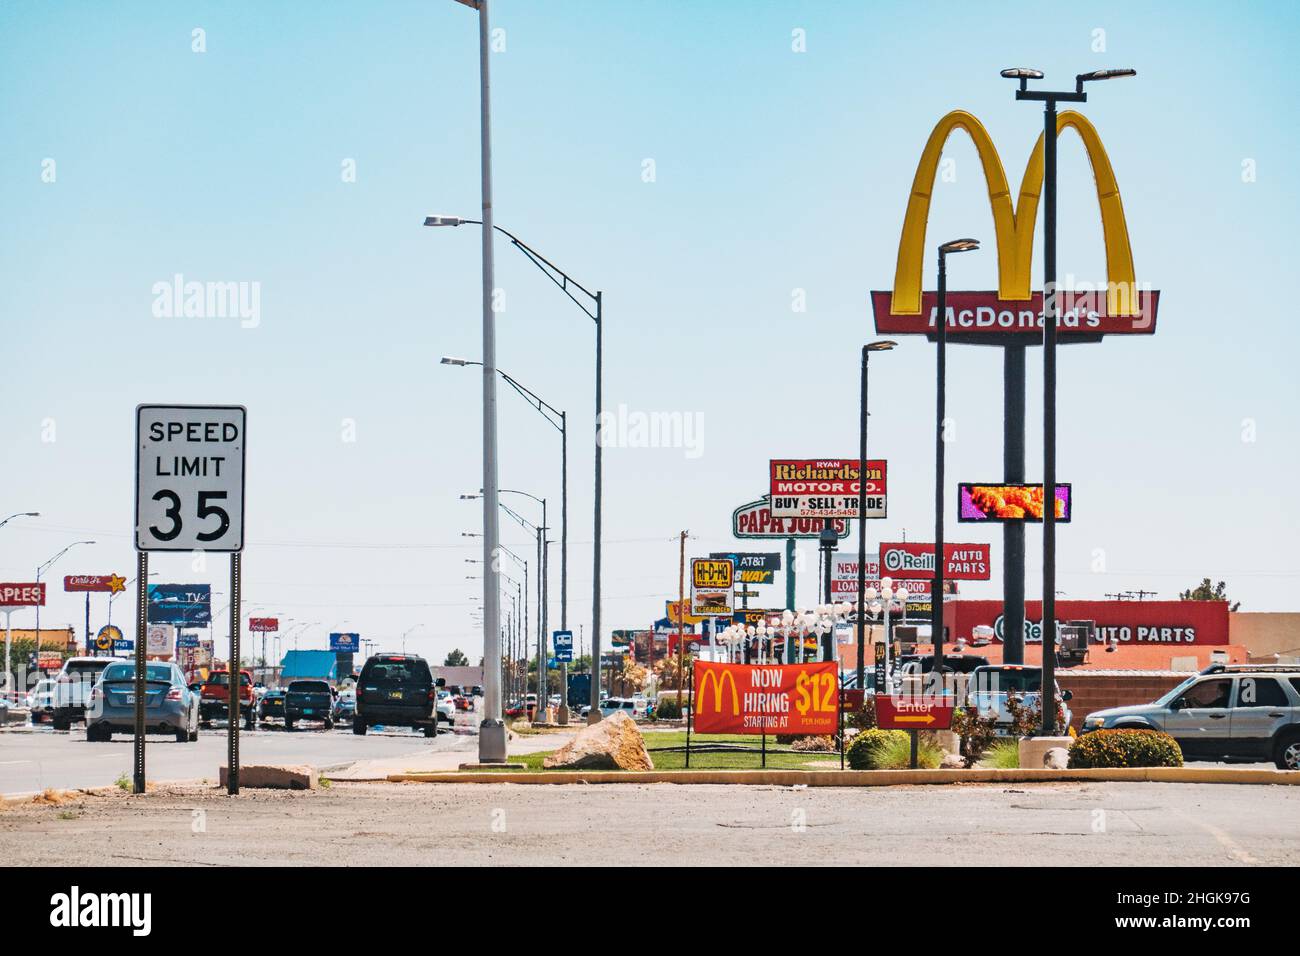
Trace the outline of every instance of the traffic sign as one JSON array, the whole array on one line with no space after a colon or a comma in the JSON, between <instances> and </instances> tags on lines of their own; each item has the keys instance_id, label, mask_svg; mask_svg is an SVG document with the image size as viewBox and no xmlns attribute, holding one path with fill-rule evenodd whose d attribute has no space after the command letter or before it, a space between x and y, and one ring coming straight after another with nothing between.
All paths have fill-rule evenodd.
<instances>
[{"instance_id":1,"label":"traffic sign","mask_svg":"<svg viewBox=\"0 0 1300 956\"><path fill-rule=\"evenodd\" d=\"M919 695L898 695L878 694L875 701L877 724L880 729L921 730L945 730L951 727L954 705L954 697L938 697Z\"/></svg>"},{"instance_id":2,"label":"traffic sign","mask_svg":"<svg viewBox=\"0 0 1300 956\"><path fill-rule=\"evenodd\" d=\"M242 406L138 405L137 409L135 534L138 551L192 551L241 552L243 548L246 409Z\"/></svg>"},{"instance_id":3,"label":"traffic sign","mask_svg":"<svg viewBox=\"0 0 1300 956\"><path fill-rule=\"evenodd\" d=\"M573 635L571 631L565 630L558 630L553 632L553 640L555 651L555 660L564 663L570 663L573 659Z\"/></svg>"}]
</instances>

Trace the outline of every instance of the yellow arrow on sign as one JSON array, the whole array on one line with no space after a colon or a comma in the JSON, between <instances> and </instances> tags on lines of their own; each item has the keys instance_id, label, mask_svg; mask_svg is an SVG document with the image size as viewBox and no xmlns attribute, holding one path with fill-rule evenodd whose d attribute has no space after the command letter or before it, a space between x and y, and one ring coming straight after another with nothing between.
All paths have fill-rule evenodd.
<instances>
[{"instance_id":1,"label":"yellow arrow on sign","mask_svg":"<svg viewBox=\"0 0 1300 956\"><path fill-rule=\"evenodd\" d=\"M921 716L897 715L894 718L895 722L901 722L922 723L929 724L934 722L935 718L929 714Z\"/></svg>"}]
</instances>

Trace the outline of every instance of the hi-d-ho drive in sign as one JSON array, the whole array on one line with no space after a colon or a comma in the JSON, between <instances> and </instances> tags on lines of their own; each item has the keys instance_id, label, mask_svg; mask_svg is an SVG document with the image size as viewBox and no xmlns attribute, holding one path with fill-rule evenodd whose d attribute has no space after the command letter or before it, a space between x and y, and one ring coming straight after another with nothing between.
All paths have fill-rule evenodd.
<instances>
[{"instance_id":1,"label":"hi-d-ho drive in sign","mask_svg":"<svg viewBox=\"0 0 1300 956\"><path fill-rule=\"evenodd\" d=\"M985 127L971 113L958 110L946 114L935 127L922 152L910 192L899 244L893 290L870 293L877 333L934 335L937 321L937 294L921 292L927 221L938 166L946 140L955 129L963 129L973 140L985 178L994 224L998 271L997 292L947 292L947 323L950 341L1042 343L1043 294L1031 290L1033 241L1044 174L1044 141L1040 135L1024 172L1016 206L1000 158ZM1138 288L1124 212L1114 171L1097 131L1084 116L1068 109L1057 116L1056 134L1073 128L1083 143L1093 171L1101 216L1107 266L1107 284L1094 290L1060 291L1057 302L1058 328L1064 341L1095 341L1108 334L1153 334L1160 293Z\"/></svg>"},{"instance_id":2,"label":"hi-d-ho drive in sign","mask_svg":"<svg viewBox=\"0 0 1300 956\"><path fill-rule=\"evenodd\" d=\"M137 409L136 547L142 551L192 551L236 552L243 550L246 409L242 406L139 405Z\"/></svg>"},{"instance_id":3,"label":"hi-d-ho drive in sign","mask_svg":"<svg viewBox=\"0 0 1300 956\"><path fill-rule=\"evenodd\" d=\"M692 605L690 613L702 617L729 616L733 614L734 563L728 559L697 558L691 561Z\"/></svg>"},{"instance_id":4,"label":"hi-d-ho drive in sign","mask_svg":"<svg viewBox=\"0 0 1300 956\"><path fill-rule=\"evenodd\" d=\"M1045 492L1043 485L1012 483L961 483L958 487L958 522L1013 522L1017 521L1038 522L1043 521ZM1056 483L1055 517L1057 522L1069 522L1071 518L1072 495L1070 483Z\"/></svg>"},{"instance_id":5,"label":"hi-d-ho drive in sign","mask_svg":"<svg viewBox=\"0 0 1300 956\"><path fill-rule=\"evenodd\" d=\"M934 544L915 542L890 542L880 544L880 565L885 575L904 580L931 580L934 576ZM991 574L991 549L989 544L965 544L945 543L944 550L945 567L943 577L947 580L988 581Z\"/></svg>"},{"instance_id":6,"label":"hi-d-ho drive in sign","mask_svg":"<svg viewBox=\"0 0 1300 956\"><path fill-rule=\"evenodd\" d=\"M834 661L797 665L743 665L698 661L694 662L692 714L693 729L699 733L831 735L838 731L838 666Z\"/></svg>"},{"instance_id":7,"label":"hi-d-ho drive in sign","mask_svg":"<svg viewBox=\"0 0 1300 956\"><path fill-rule=\"evenodd\" d=\"M859 459L770 460L770 484L771 512L774 517L807 518L857 518L859 498ZM867 460L866 518L883 518L887 517L886 460Z\"/></svg>"}]
</instances>

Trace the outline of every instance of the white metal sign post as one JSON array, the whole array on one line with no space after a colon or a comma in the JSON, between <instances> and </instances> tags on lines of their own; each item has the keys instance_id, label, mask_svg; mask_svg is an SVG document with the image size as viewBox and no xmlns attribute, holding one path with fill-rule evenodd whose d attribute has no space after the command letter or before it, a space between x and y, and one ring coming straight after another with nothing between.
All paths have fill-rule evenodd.
<instances>
[{"instance_id":1,"label":"white metal sign post","mask_svg":"<svg viewBox=\"0 0 1300 956\"><path fill-rule=\"evenodd\" d=\"M230 678L228 686L228 794L239 793L239 683L241 598L241 556L244 540L244 492L247 409L239 406L141 405L137 406L136 459L135 538L138 553L134 760L134 793L145 792L145 699L148 557L150 551L209 551L231 553Z\"/></svg>"}]
</instances>

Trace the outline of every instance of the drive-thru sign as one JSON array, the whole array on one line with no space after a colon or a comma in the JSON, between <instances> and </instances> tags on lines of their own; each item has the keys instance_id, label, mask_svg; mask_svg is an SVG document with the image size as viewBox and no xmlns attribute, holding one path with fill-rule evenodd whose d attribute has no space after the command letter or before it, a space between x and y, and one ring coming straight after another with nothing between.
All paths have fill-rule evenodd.
<instances>
[{"instance_id":1,"label":"drive-thru sign","mask_svg":"<svg viewBox=\"0 0 1300 956\"><path fill-rule=\"evenodd\" d=\"M240 406L139 405L137 409L136 547L142 551L201 551L238 552L243 546L246 409Z\"/></svg>"}]
</instances>

